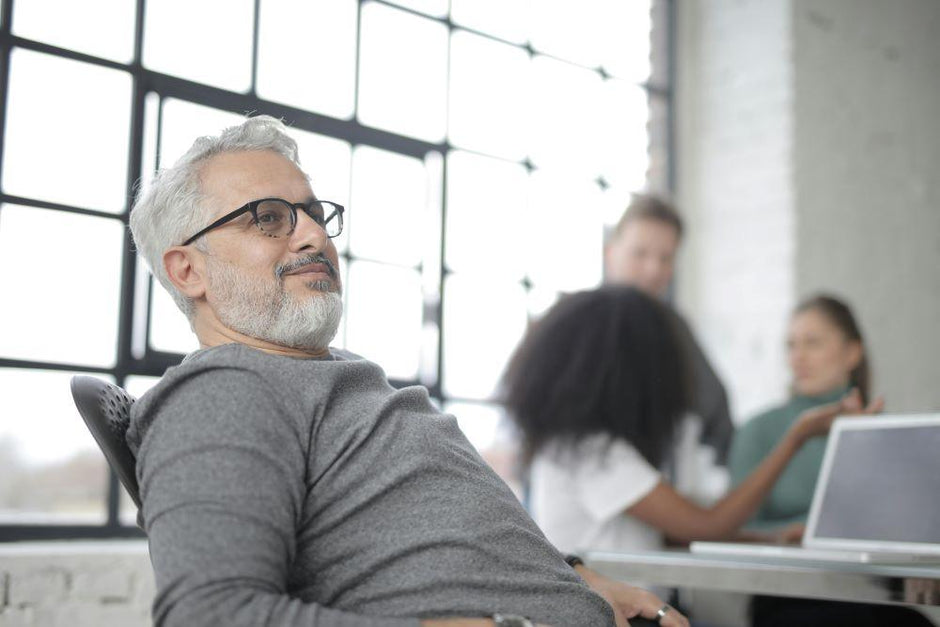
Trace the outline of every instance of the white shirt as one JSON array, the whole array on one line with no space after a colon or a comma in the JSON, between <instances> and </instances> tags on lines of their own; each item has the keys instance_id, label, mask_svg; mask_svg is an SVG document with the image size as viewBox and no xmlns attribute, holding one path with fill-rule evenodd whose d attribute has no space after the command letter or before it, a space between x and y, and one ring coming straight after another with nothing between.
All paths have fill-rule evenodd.
<instances>
[{"instance_id":1,"label":"white shirt","mask_svg":"<svg viewBox=\"0 0 940 627\"><path fill-rule=\"evenodd\" d=\"M533 516L548 538L560 551L567 553L585 550L638 551L659 550L663 545L663 537L660 531L626 514L625 510L646 496L662 478L660 472L646 461L636 448L622 440L611 440L607 435L596 435L585 440L574 450L560 450L550 447L535 457L531 469L531 508Z\"/></svg>"}]
</instances>

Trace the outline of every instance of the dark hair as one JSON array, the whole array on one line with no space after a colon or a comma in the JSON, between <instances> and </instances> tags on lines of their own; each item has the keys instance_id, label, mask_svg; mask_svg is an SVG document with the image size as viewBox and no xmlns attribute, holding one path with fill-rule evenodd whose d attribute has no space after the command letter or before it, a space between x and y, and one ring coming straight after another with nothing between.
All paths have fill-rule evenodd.
<instances>
[{"instance_id":1,"label":"dark hair","mask_svg":"<svg viewBox=\"0 0 940 627\"><path fill-rule=\"evenodd\" d=\"M839 329L847 340L858 342L862 350L862 354L859 363L850 373L850 386L859 390L863 404L867 404L870 400L871 384L871 373L864 341L860 328L850 308L845 302L834 296L827 294L818 294L803 301L795 308L794 315L811 310L818 311L822 314Z\"/></svg>"},{"instance_id":2,"label":"dark hair","mask_svg":"<svg viewBox=\"0 0 940 627\"><path fill-rule=\"evenodd\" d=\"M619 235L628 223L641 219L647 219L659 221L674 227L678 239L681 239L683 232L683 222L676 208L663 198L647 194L634 194L630 203L614 228L614 236Z\"/></svg>"},{"instance_id":3,"label":"dark hair","mask_svg":"<svg viewBox=\"0 0 940 627\"><path fill-rule=\"evenodd\" d=\"M542 319L533 325L511 359L503 378L503 402L523 435L523 461L526 465L547 443L556 442L572 447L588 436L601 433L630 442L654 467L660 467L671 444L675 425L689 407L689 384L674 314L661 303L632 287L610 286L563 297Z\"/></svg>"}]
</instances>

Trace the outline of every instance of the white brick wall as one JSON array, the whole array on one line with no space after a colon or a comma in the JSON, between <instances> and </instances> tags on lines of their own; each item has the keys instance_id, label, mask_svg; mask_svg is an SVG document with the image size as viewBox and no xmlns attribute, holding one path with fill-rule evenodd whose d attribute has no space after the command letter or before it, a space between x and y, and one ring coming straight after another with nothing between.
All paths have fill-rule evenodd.
<instances>
[{"instance_id":1,"label":"white brick wall","mask_svg":"<svg viewBox=\"0 0 940 627\"><path fill-rule=\"evenodd\" d=\"M110 542L56 542L0 544L0 627L141 627L151 625L150 608L154 594L154 583L146 541L114 541Z\"/></svg>"},{"instance_id":2,"label":"white brick wall","mask_svg":"<svg viewBox=\"0 0 940 627\"><path fill-rule=\"evenodd\" d=\"M688 221L689 233L680 261L677 296L729 390L735 417L747 416L785 394L786 376L781 333L794 299L794 225L791 152L793 128L790 4L789 0L712 0L678 2L679 58L677 96L678 202Z\"/></svg>"},{"instance_id":3,"label":"white brick wall","mask_svg":"<svg viewBox=\"0 0 940 627\"><path fill-rule=\"evenodd\" d=\"M689 221L689 233L680 261L677 297L728 386L738 423L786 396L789 379L784 350L785 326L794 303L816 290L829 290L844 295L855 307L868 337L876 376L876 391L886 394L889 411L940 411L940 270L940 66L940 4L935 0L682 0L678 1L677 157L678 202Z\"/></svg>"}]
</instances>

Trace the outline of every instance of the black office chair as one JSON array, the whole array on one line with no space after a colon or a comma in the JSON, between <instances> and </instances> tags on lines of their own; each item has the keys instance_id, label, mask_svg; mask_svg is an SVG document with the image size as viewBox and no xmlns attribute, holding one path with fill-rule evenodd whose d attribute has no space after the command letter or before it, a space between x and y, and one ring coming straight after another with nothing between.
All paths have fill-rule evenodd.
<instances>
[{"instance_id":1,"label":"black office chair","mask_svg":"<svg viewBox=\"0 0 940 627\"><path fill-rule=\"evenodd\" d=\"M137 526L144 529L138 485L135 472L136 460L126 443L125 437L129 424L129 411L136 399L119 387L94 377L84 376L74 376L71 380L71 390L74 401L83 420L112 468L137 507Z\"/></svg>"}]
</instances>

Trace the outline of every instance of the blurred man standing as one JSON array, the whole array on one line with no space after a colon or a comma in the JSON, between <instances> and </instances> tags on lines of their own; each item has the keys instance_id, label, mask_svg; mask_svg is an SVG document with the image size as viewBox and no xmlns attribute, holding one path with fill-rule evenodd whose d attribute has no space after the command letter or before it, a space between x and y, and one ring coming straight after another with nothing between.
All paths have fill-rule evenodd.
<instances>
[{"instance_id":1,"label":"blurred man standing","mask_svg":"<svg viewBox=\"0 0 940 627\"><path fill-rule=\"evenodd\" d=\"M604 253L605 278L608 283L632 285L657 298L665 300L673 277L676 257L683 233L682 221L676 209L666 201L651 195L636 195L620 219L606 245ZM725 389L684 319L677 315L679 331L687 348L692 369L695 411L702 421L701 442L715 448L717 462L725 466L734 428L731 418Z\"/></svg>"}]
</instances>

